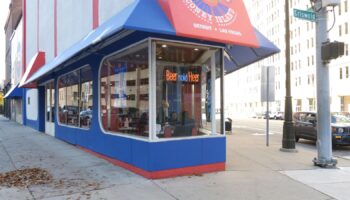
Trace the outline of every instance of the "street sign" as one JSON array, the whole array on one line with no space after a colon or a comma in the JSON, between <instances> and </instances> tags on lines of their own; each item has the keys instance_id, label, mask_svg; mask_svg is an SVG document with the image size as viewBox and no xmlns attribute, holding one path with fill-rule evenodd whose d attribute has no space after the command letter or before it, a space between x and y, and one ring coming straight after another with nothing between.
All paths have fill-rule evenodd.
<instances>
[{"instance_id":1,"label":"street sign","mask_svg":"<svg viewBox=\"0 0 350 200\"><path fill-rule=\"evenodd\" d=\"M316 16L315 12L302 10L297 9L293 9L294 17L304 20L315 22L316 20Z\"/></svg>"},{"instance_id":2,"label":"street sign","mask_svg":"<svg viewBox=\"0 0 350 200\"><path fill-rule=\"evenodd\" d=\"M275 67L273 66L262 66L261 69L261 102L274 102L275 100Z\"/></svg>"}]
</instances>

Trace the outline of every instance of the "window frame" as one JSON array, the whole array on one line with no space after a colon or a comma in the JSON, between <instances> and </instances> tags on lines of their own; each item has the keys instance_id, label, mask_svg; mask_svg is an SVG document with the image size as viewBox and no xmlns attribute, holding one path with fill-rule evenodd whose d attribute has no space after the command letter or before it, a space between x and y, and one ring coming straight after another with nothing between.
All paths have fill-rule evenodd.
<instances>
[{"instance_id":1,"label":"window frame","mask_svg":"<svg viewBox=\"0 0 350 200\"><path fill-rule=\"evenodd\" d=\"M146 141L149 142L150 140L150 136L148 137L143 137L134 135L130 135L119 132L112 132L104 129L103 126L101 118L101 71L104 61L113 56L116 55L120 54L129 50L134 47L137 47L138 45L142 45L142 43L147 43L148 53L148 68L150 72L150 62L149 58L150 56L149 39L147 38L142 40L141 40L132 44L122 48L116 51L106 55L102 58L99 64L98 73L97 89L98 101L97 100L98 106L97 113L98 117L98 121L99 127L102 133L105 134L114 136L118 136L142 141ZM150 84L150 77L149 79L148 78ZM148 107L150 113L150 106L149 108ZM149 87L149 92L150 90L150 85ZM150 98L149 96L149 100L150 102ZM149 129L150 131L150 126Z\"/></svg>"},{"instance_id":2,"label":"window frame","mask_svg":"<svg viewBox=\"0 0 350 200\"><path fill-rule=\"evenodd\" d=\"M61 78L66 75L72 73L72 72L80 70L86 67L90 67L90 68L92 72L92 67L90 64L86 64L78 68L65 73L58 76L56 81L56 88L55 86L56 91L57 91L55 100L56 102L56 120L58 125L64 127L72 128L76 129L83 130L87 131L91 129L93 121L91 121L90 127L86 128L81 127L77 126L74 126L66 124L62 124L59 119L59 82L60 78ZM92 94L94 94L94 81L93 79L91 80L93 85L92 90ZM81 84L81 80L79 77L79 84ZM81 98L81 93L79 93L79 98ZM94 115L94 110L93 113L92 111L93 115ZM93 100L93 104L94 106L94 102ZM79 86L78 89L79 91Z\"/></svg>"},{"instance_id":3,"label":"window frame","mask_svg":"<svg viewBox=\"0 0 350 200\"><path fill-rule=\"evenodd\" d=\"M221 132L223 134L213 134L197 136L182 137L162 138L158 138L156 135L156 90L151 86L156 86L156 53L155 55L156 42L170 42L188 45L194 45L210 47L220 49L222 55L221 56L222 63L221 68L221 89L220 93L221 97L221 102L217 102L221 104L221 126L224 130L224 121L225 117L224 112L224 100L223 96L224 86L224 48L221 46L210 45L198 43L175 40L153 37L148 37L148 38L141 40L130 45L124 47L103 57L100 62L98 70L98 75L97 88L97 92L96 90L98 96L97 105L98 106L97 113L99 127L102 133L104 134L137 140L141 141L152 142L161 142L181 140L188 140L208 138L219 137L226 137L226 133L223 129ZM101 86L101 78L100 78L102 66L104 61L111 56L119 54L133 47L140 45L146 41L148 46L148 50L149 88L149 134L148 138L134 135L130 135L121 133L108 131L104 129L102 124L101 117L101 100L100 96Z\"/></svg>"},{"instance_id":4,"label":"window frame","mask_svg":"<svg viewBox=\"0 0 350 200\"><path fill-rule=\"evenodd\" d=\"M220 101L216 104L221 104L220 108L221 112L220 114L221 120L221 133L212 133L207 135L193 136L180 137L160 138L156 137L156 108L153 109L154 114L153 117L150 113L150 122L151 124L151 116L154 123L150 125L150 131L152 127L155 130L150 132L150 140L154 142L169 141L177 140L194 139L204 138L221 137L226 137L225 125L224 102L224 98L223 94L224 90L224 62L223 64L224 56L224 48L219 46L190 42L159 38L149 37L150 41L151 51L155 53L151 55L150 54L152 61L151 65L153 70L150 70L152 79L150 82L154 83L154 89L156 86L156 72L157 74L156 65L156 54L155 56L156 44L158 42L167 42L180 44L187 45L193 45L214 48L218 48L221 52L221 59L220 57L222 63L220 72L221 80L220 85L221 83L220 96L221 94ZM155 107L156 103L156 90L150 91L149 93L153 95L153 100L150 94L150 99ZM213 90L212 94L215 98L215 90ZM218 130L217 126L215 123L216 130ZM213 126L211 128L213 131ZM154 94L151 93L151 92L155 93ZM215 83L214 86L215 88Z\"/></svg>"}]
</instances>

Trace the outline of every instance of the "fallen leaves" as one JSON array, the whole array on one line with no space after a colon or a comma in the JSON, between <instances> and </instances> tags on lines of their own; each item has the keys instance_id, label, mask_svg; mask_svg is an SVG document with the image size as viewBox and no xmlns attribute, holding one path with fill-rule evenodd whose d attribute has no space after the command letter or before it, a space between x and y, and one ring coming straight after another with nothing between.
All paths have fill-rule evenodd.
<instances>
[{"instance_id":1,"label":"fallen leaves","mask_svg":"<svg viewBox=\"0 0 350 200\"><path fill-rule=\"evenodd\" d=\"M47 171L43 169L37 168L27 168L29 169L24 169L16 170L0 174L0 186L13 187L26 187L32 185L46 184L52 182L52 175Z\"/></svg>"}]
</instances>

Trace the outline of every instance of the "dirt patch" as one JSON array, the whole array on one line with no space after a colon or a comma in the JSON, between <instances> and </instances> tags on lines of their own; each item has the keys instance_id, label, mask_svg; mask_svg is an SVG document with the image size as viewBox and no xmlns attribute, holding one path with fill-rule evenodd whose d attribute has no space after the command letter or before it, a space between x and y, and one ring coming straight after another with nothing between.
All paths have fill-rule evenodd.
<instances>
[{"instance_id":1,"label":"dirt patch","mask_svg":"<svg viewBox=\"0 0 350 200\"><path fill-rule=\"evenodd\" d=\"M30 169L26 169L16 170L0 174L0 186L13 187L26 187L31 185L35 185L46 184L52 182L52 175L47 171L43 169L37 168L28 168Z\"/></svg>"}]
</instances>

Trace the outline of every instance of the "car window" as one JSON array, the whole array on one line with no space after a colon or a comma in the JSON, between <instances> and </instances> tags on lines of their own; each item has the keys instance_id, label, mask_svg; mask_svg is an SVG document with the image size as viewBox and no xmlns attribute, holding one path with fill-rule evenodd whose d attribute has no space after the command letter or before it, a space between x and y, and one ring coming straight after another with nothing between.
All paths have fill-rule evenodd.
<instances>
[{"instance_id":1,"label":"car window","mask_svg":"<svg viewBox=\"0 0 350 200\"><path fill-rule=\"evenodd\" d=\"M298 117L298 120L302 122L306 122L305 121L306 114L304 113L300 113Z\"/></svg>"},{"instance_id":2,"label":"car window","mask_svg":"<svg viewBox=\"0 0 350 200\"><path fill-rule=\"evenodd\" d=\"M348 116L342 115L333 115L331 118L331 122L334 123L350 123L350 118Z\"/></svg>"},{"instance_id":3,"label":"car window","mask_svg":"<svg viewBox=\"0 0 350 200\"><path fill-rule=\"evenodd\" d=\"M308 113L307 115L306 113L305 122L316 122L316 115L313 113Z\"/></svg>"}]
</instances>

